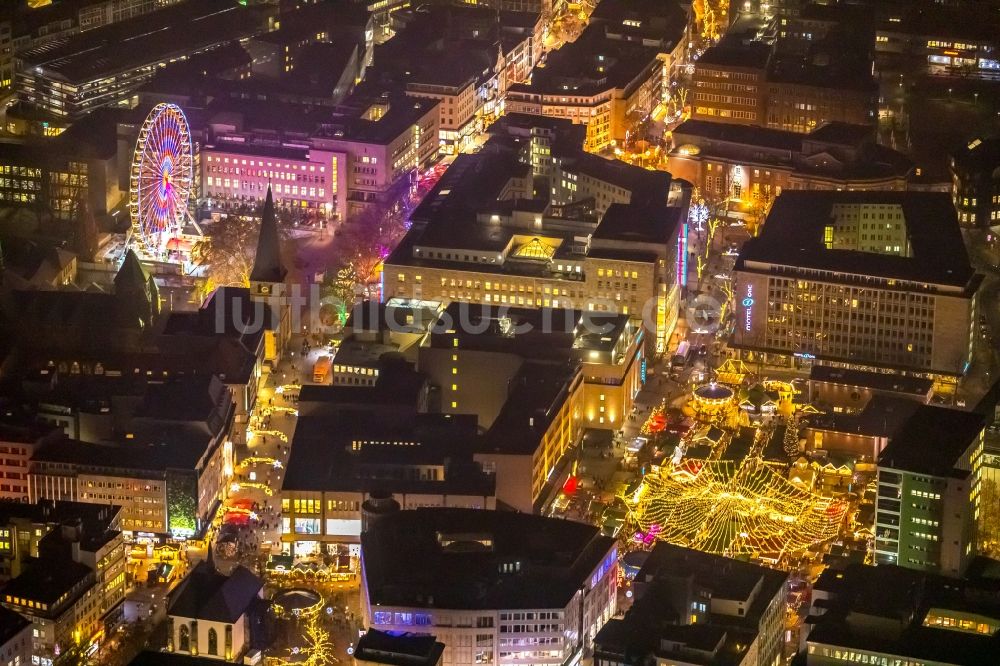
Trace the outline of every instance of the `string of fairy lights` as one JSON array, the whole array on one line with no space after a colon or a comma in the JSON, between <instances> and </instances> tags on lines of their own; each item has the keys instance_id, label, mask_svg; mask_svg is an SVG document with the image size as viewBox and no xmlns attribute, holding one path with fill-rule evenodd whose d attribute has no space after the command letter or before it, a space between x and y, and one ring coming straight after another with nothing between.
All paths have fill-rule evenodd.
<instances>
[{"instance_id":1,"label":"string of fairy lights","mask_svg":"<svg viewBox=\"0 0 1000 666\"><path fill-rule=\"evenodd\" d=\"M687 460L672 468L663 468L660 473L646 474L643 491L635 494L630 518L641 541L650 537L702 551L726 555L779 555L802 551L837 536L849 507L846 501L823 497L795 485L758 458L750 458L738 465L732 461L711 461Z\"/></svg>"}]
</instances>

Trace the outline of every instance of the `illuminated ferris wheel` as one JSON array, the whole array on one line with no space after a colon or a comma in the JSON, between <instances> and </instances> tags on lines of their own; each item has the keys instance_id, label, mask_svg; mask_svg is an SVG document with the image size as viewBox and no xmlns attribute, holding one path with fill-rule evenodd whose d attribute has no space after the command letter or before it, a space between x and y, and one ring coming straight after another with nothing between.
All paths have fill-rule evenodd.
<instances>
[{"instance_id":1,"label":"illuminated ferris wheel","mask_svg":"<svg viewBox=\"0 0 1000 666\"><path fill-rule=\"evenodd\" d=\"M193 180L193 166L192 145L189 127L184 113L177 105L162 103L154 107L145 120L139 133L130 171L130 211L133 236L140 251L151 258L161 259L172 233L178 234L188 213L187 208Z\"/></svg>"}]
</instances>

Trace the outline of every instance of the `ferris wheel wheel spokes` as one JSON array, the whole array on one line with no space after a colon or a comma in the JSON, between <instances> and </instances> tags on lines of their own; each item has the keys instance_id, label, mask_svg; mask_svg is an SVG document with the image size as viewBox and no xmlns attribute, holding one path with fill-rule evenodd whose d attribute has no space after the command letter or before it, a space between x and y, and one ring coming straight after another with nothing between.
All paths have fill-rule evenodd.
<instances>
[{"instance_id":1,"label":"ferris wheel wheel spokes","mask_svg":"<svg viewBox=\"0 0 1000 666\"><path fill-rule=\"evenodd\" d=\"M170 235L179 233L189 212L188 206L193 180L193 161L189 126L182 110L177 105L160 103L150 112L139 132L130 172L130 213L133 237L140 250L151 258L162 259Z\"/></svg>"}]
</instances>

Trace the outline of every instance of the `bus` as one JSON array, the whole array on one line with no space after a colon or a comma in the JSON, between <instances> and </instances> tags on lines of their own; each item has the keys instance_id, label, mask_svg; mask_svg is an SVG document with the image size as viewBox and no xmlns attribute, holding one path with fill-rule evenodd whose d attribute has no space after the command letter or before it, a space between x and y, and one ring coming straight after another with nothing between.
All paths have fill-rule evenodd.
<instances>
[{"instance_id":1,"label":"bus","mask_svg":"<svg viewBox=\"0 0 1000 666\"><path fill-rule=\"evenodd\" d=\"M313 382L319 384L325 384L331 368L331 356L323 355L316 360L313 373Z\"/></svg>"},{"instance_id":2,"label":"bus","mask_svg":"<svg viewBox=\"0 0 1000 666\"><path fill-rule=\"evenodd\" d=\"M690 343L686 340L680 342L672 357L671 364L672 369L677 370L683 369L687 364L691 350Z\"/></svg>"}]
</instances>

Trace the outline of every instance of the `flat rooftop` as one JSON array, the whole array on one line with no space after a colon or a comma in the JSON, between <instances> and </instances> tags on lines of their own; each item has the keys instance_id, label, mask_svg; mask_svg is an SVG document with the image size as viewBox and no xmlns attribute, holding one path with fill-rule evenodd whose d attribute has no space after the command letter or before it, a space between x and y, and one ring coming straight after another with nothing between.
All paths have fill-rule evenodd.
<instances>
[{"instance_id":1,"label":"flat rooftop","mask_svg":"<svg viewBox=\"0 0 1000 666\"><path fill-rule=\"evenodd\" d=\"M680 124L673 132L674 141L682 151L687 137L698 137L726 143L763 147L794 152L801 150L804 135L795 132L770 128L694 119L689 119Z\"/></svg>"},{"instance_id":2,"label":"flat rooftop","mask_svg":"<svg viewBox=\"0 0 1000 666\"><path fill-rule=\"evenodd\" d=\"M753 263L770 264L861 276L871 276L971 289L975 272L970 263L950 195L938 192L792 191L785 190L774 202L760 235L744 243L736 264L736 271L755 270ZM900 256L842 249L828 249L824 244L824 229L833 218L834 205L899 205L902 209L911 256Z\"/></svg>"},{"instance_id":3,"label":"flat rooftop","mask_svg":"<svg viewBox=\"0 0 1000 666\"><path fill-rule=\"evenodd\" d=\"M890 437L899 431L918 409L921 403L911 398L876 395L868 403L859 414L832 413L808 415L804 420L812 429L874 437Z\"/></svg>"},{"instance_id":4,"label":"flat rooftop","mask_svg":"<svg viewBox=\"0 0 1000 666\"><path fill-rule=\"evenodd\" d=\"M600 535L598 528L588 524L521 513L441 508L399 512L385 517L362 536L362 551L365 562L366 585L372 606L391 606L454 609L536 609L563 608L615 547L615 540ZM506 563L512 573L500 573Z\"/></svg>"},{"instance_id":5,"label":"flat rooftop","mask_svg":"<svg viewBox=\"0 0 1000 666\"><path fill-rule=\"evenodd\" d=\"M174 57L183 58L195 51L265 31L265 13L227 0L196 0L167 7L135 18L50 41L19 54L25 69L40 68L44 72L70 82L79 84Z\"/></svg>"},{"instance_id":6,"label":"flat rooftop","mask_svg":"<svg viewBox=\"0 0 1000 666\"><path fill-rule=\"evenodd\" d=\"M560 167L564 172L584 176L625 190L629 204L609 207L600 220L593 212L563 216L553 207L547 195L533 199L502 198L511 183L531 179L530 166L520 160L517 143L531 125L525 117L519 117L504 135L500 129L479 153L459 155L411 216L414 226L389 257L386 264L436 267L496 274L506 273L582 281L582 274L558 267L561 261L580 261L591 255L597 258L624 259L656 263L659 251L676 239L677 229L686 210L686 199L681 197L678 204L670 199L677 192L687 192L685 181L674 182L669 173L644 169L584 152L580 144L563 152ZM558 143L564 127L543 120L538 128L554 132ZM589 235L594 239L588 251L576 240ZM452 257L430 256L441 250L460 250ZM528 225L526 221L540 217L542 225ZM532 244L542 244L535 253L529 251Z\"/></svg>"},{"instance_id":7,"label":"flat rooftop","mask_svg":"<svg viewBox=\"0 0 1000 666\"><path fill-rule=\"evenodd\" d=\"M29 620L17 613L4 607L0 606L0 645L5 645L32 624Z\"/></svg>"},{"instance_id":8,"label":"flat rooftop","mask_svg":"<svg viewBox=\"0 0 1000 666\"><path fill-rule=\"evenodd\" d=\"M379 492L440 494L478 496L485 498L495 495L495 477L482 471L471 459L478 435L475 415L416 414L412 409L389 407L376 408L369 404L342 405L327 403L300 411L282 486L284 491L336 491L369 494ZM421 467L441 467L442 475L435 477L413 472Z\"/></svg>"},{"instance_id":9,"label":"flat rooftop","mask_svg":"<svg viewBox=\"0 0 1000 666\"><path fill-rule=\"evenodd\" d=\"M943 477L951 476L956 473L965 474L955 469L963 455L976 440L985 426L985 419L978 413L921 404L916 412L907 421L880 454L878 461L879 466L915 473Z\"/></svg>"},{"instance_id":10,"label":"flat rooftop","mask_svg":"<svg viewBox=\"0 0 1000 666\"><path fill-rule=\"evenodd\" d=\"M683 207L675 206L628 204L610 204L593 235L593 239L649 244L669 244L676 241L679 226L683 223L682 217L686 211Z\"/></svg>"},{"instance_id":11,"label":"flat rooftop","mask_svg":"<svg viewBox=\"0 0 1000 666\"><path fill-rule=\"evenodd\" d=\"M9 502L0 502L0 524L9 524L15 520L26 520L36 524L60 524L81 521L84 532L102 532L110 528L120 511L120 507L83 502L43 500L35 503Z\"/></svg>"},{"instance_id":12,"label":"flat rooftop","mask_svg":"<svg viewBox=\"0 0 1000 666\"><path fill-rule=\"evenodd\" d=\"M875 143L873 130L870 126L836 122L828 123L806 134L783 130L702 120L687 120L673 131L672 157L699 156L701 160L721 158L744 163L749 159L754 164L786 166L800 173L840 179L877 179L891 177L904 178L913 170L913 162L907 156L891 148ZM829 152L833 160L815 163L815 157ZM761 148L766 151L749 158L750 151Z\"/></svg>"},{"instance_id":13,"label":"flat rooftop","mask_svg":"<svg viewBox=\"0 0 1000 666\"><path fill-rule=\"evenodd\" d=\"M453 338L458 337L461 349L468 350L508 352L535 359L567 359L575 356L586 362L585 352L612 352L628 326L629 315L606 312L597 312L552 308L515 308L459 302L453 302L446 308L438 325L434 327L430 340L431 346L437 348L451 347ZM466 331L461 325L446 329L444 325L450 322L467 323L470 330Z\"/></svg>"},{"instance_id":14,"label":"flat rooftop","mask_svg":"<svg viewBox=\"0 0 1000 666\"><path fill-rule=\"evenodd\" d=\"M516 84L511 88L520 92L560 95L592 95L609 89L625 89L634 83L656 62L658 48L644 46L633 42L609 39L605 33L605 26L595 22L588 26L579 38L549 53L544 67L535 67L530 84Z\"/></svg>"},{"instance_id":15,"label":"flat rooftop","mask_svg":"<svg viewBox=\"0 0 1000 666\"><path fill-rule=\"evenodd\" d=\"M766 44L760 42L748 44L743 44L736 38L724 38L718 43L705 51L696 62L696 74L699 66L712 65L731 68L752 69L762 70L766 67L771 54L771 48Z\"/></svg>"},{"instance_id":16,"label":"flat rooftop","mask_svg":"<svg viewBox=\"0 0 1000 666\"><path fill-rule=\"evenodd\" d=\"M924 397L929 394L933 386L933 380L926 378L888 373L840 368L833 366L815 365L810 370L810 381L828 383L851 387L859 387L881 392L895 393L917 397Z\"/></svg>"},{"instance_id":17,"label":"flat rooftop","mask_svg":"<svg viewBox=\"0 0 1000 666\"><path fill-rule=\"evenodd\" d=\"M439 301L398 298L390 299L385 303L370 300L359 302L352 307L345 325L345 330L354 332L367 331L387 331L414 333L424 333L437 320L444 305Z\"/></svg>"},{"instance_id":18,"label":"flat rooftop","mask_svg":"<svg viewBox=\"0 0 1000 666\"><path fill-rule=\"evenodd\" d=\"M520 455L531 455L538 447L546 431L567 398L570 386L579 371L577 364L561 364L529 361L524 363L511 381L508 398L493 422L480 448L481 452Z\"/></svg>"},{"instance_id":19,"label":"flat rooftop","mask_svg":"<svg viewBox=\"0 0 1000 666\"><path fill-rule=\"evenodd\" d=\"M760 585L746 609L746 613L739 617L712 615L713 621L727 622L733 625L756 629L762 615L770 602L784 586L789 574L751 563L681 547L661 541L656 544L636 576L636 580L650 582L662 581L668 585L670 579L693 577L697 582L710 590L713 598L744 601L750 598L756 588ZM678 613L684 613L687 609L676 609Z\"/></svg>"},{"instance_id":20,"label":"flat rooftop","mask_svg":"<svg viewBox=\"0 0 1000 666\"><path fill-rule=\"evenodd\" d=\"M1000 618L996 579L959 579L924 573L892 565L869 566L854 564L843 571L826 570L815 586L831 595L826 613L817 617L808 638L808 642L858 650L882 653L929 663L953 664L964 666L993 666L1000 651L1000 634L986 635L957 629L922 626L928 611L935 608ZM885 619L874 632L865 616Z\"/></svg>"},{"instance_id":21,"label":"flat rooftop","mask_svg":"<svg viewBox=\"0 0 1000 666\"><path fill-rule=\"evenodd\" d=\"M56 604L63 595L68 593L92 575L92 570L86 565L70 560L61 560L57 563L41 560L31 565L22 573L8 582L0 591L6 603L8 596L26 599L46 604L48 609L42 613L52 613ZM80 589L78 593L82 594L84 590Z\"/></svg>"},{"instance_id":22,"label":"flat rooftop","mask_svg":"<svg viewBox=\"0 0 1000 666\"><path fill-rule=\"evenodd\" d=\"M590 21L602 21L608 23L608 32L616 34L622 33L628 36L658 40L670 50L684 38L688 27L687 11L675 0L664 1L660 0L602 0L591 14Z\"/></svg>"},{"instance_id":23,"label":"flat rooftop","mask_svg":"<svg viewBox=\"0 0 1000 666\"><path fill-rule=\"evenodd\" d=\"M445 646L436 640L434 636L407 633L403 634L389 633L369 629L357 642L354 654L355 660L372 662L394 666L434 666L441 660Z\"/></svg>"}]
</instances>

